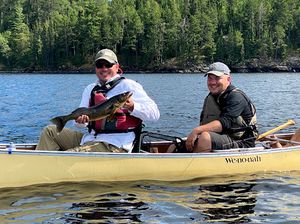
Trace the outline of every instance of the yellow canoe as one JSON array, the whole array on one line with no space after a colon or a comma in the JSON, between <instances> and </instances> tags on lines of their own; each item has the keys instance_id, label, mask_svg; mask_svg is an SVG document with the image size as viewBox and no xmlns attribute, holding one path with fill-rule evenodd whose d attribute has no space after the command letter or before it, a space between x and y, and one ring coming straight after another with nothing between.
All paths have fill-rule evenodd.
<instances>
[{"instance_id":1,"label":"yellow canoe","mask_svg":"<svg viewBox=\"0 0 300 224\"><path fill-rule=\"evenodd\" d=\"M300 170L300 145L297 145L288 147L267 149L261 146L253 148L216 151L211 153L165 153L165 148L173 142L159 141L151 143L152 149L158 150L158 153L152 153L144 151L140 153L111 153L89 152L65 152L43 151L34 150L35 144L17 144L17 149L9 153L4 144L0 144L0 158L1 162L0 177L0 188L9 187L17 187L34 184L53 183L69 181L75 182L84 181L127 181L148 180L171 181L179 181L190 180L196 178L220 175L247 174L262 172L279 172Z\"/></svg>"}]
</instances>

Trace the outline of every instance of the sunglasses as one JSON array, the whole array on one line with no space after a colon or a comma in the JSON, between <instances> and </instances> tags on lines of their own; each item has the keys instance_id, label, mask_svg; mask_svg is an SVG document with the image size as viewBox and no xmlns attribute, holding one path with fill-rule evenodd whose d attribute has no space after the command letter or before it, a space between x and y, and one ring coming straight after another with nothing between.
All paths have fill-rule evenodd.
<instances>
[{"instance_id":1,"label":"sunglasses","mask_svg":"<svg viewBox=\"0 0 300 224\"><path fill-rule=\"evenodd\" d=\"M106 68L111 68L114 64L115 66L115 63L111 63L104 61L97 61L95 65L97 68L103 68L104 65L105 67Z\"/></svg>"}]
</instances>

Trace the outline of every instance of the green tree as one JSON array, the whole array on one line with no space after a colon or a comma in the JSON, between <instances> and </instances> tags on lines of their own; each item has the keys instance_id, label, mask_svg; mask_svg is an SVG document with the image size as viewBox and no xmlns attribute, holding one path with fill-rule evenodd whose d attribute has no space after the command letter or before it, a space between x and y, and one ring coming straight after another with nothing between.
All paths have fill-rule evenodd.
<instances>
[{"instance_id":1,"label":"green tree","mask_svg":"<svg viewBox=\"0 0 300 224\"><path fill-rule=\"evenodd\" d=\"M73 53L77 58L76 63L85 62L89 55L94 55L98 47L104 43L101 39L101 23L104 17L107 13L108 6L106 1L100 0L95 3L95 1L87 0L89 1L81 1L78 3L77 14L77 19L76 24L74 24L75 28L74 33L74 44L73 48L75 52Z\"/></svg>"},{"instance_id":2,"label":"green tree","mask_svg":"<svg viewBox=\"0 0 300 224\"><path fill-rule=\"evenodd\" d=\"M235 31L231 28L227 38L224 38L223 46L224 56L224 62L230 65L234 65L245 62L244 61L244 40L240 31Z\"/></svg>"},{"instance_id":3,"label":"green tree","mask_svg":"<svg viewBox=\"0 0 300 224\"><path fill-rule=\"evenodd\" d=\"M112 32L112 37L111 41L112 41L111 45L113 49L116 49L118 45L121 46L122 44L124 33L125 23L127 11L126 13L126 4L130 4L130 0L115 0L111 2L109 10L109 17L107 18L110 25L110 28Z\"/></svg>"},{"instance_id":4,"label":"green tree","mask_svg":"<svg viewBox=\"0 0 300 224\"><path fill-rule=\"evenodd\" d=\"M182 19L180 10L179 5L176 1L177 0L164 0L160 2L162 9L162 18L164 27L164 31L163 36L164 34L163 42L164 40L163 49L163 55L165 58L169 58L178 57L180 48L179 46L180 42L180 27Z\"/></svg>"},{"instance_id":5,"label":"green tree","mask_svg":"<svg viewBox=\"0 0 300 224\"><path fill-rule=\"evenodd\" d=\"M296 50L298 50L298 54L300 54L300 37L299 39L300 33L300 8L298 4L298 9L296 6L293 12L293 17L292 21L294 21L294 24L291 28L289 35L289 42L290 46ZM294 1L297 2L299 4L298 2L300 1L296 0Z\"/></svg>"},{"instance_id":6,"label":"green tree","mask_svg":"<svg viewBox=\"0 0 300 224\"><path fill-rule=\"evenodd\" d=\"M0 58L2 58L6 63L3 64L6 65L10 66L10 62L9 59L11 55L12 50L11 49L9 45L9 43L8 39L10 35L10 32L5 32L7 33L0 33Z\"/></svg>"},{"instance_id":7,"label":"green tree","mask_svg":"<svg viewBox=\"0 0 300 224\"><path fill-rule=\"evenodd\" d=\"M141 5L144 6L140 8L139 13L140 16L144 25L144 31L139 40L140 48L140 53L143 59L142 64L143 65L147 64L148 66L152 61L152 64L160 64L162 61L163 37L163 33L162 14L160 6L155 0L147 0Z\"/></svg>"},{"instance_id":8,"label":"green tree","mask_svg":"<svg viewBox=\"0 0 300 224\"><path fill-rule=\"evenodd\" d=\"M289 6L288 0L277 0L279 1L272 0L272 13L270 19L270 23L272 39L274 44L274 56L273 54L274 59L280 59L285 58L287 49L287 32L289 29L293 24L293 17L291 13L290 12L291 10Z\"/></svg>"},{"instance_id":9,"label":"green tree","mask_svg":"<svg viewBox=\"0 0 300 224\"><path fill-rule=\"evenodd\" d=\"M135 2L131 1L126 4L126 17L124 23L124 32L122 44L121 52L123 56L123 61L128 65L136 67L138 66L137 61L138 63L138 39L141 34L142 34L143 30L143 25L140 17L135 7Z\"/></svg>"},{"instance_id":10,"label":"green tree","mask_svg":"<svg viewBox=\"0 0 300 224\"><path fill-rule=\"evenodd\" d=\"M28 59L30 48L30 35L29 28L25 22L24 23L25 18L21 4L17 4L13 10L14 19L11 22L11 34L9 37L9 45L12 50L11 55L11 65L13 66L20 67L29 66L30 62Z\"/></svg>"},{"instance_id":11,"label":"green tree","mask_svg":"<svg viewBox=\"0 0 300 224\"><path fill-rule=\"evenodd\" d=\"M217 19L216 21L217 12L215 7L210 7L210 2L208 1L196 0L191 2L191 7L189 15L186 19L185 31L183 32L186 36L185 39L186 41L184 45L184 54L185 60L190 63L198 64L203 62L206 60L212 60L216 52L216 46L215 42L214 37L217 27Z\"/></svg>"}]
</instances>

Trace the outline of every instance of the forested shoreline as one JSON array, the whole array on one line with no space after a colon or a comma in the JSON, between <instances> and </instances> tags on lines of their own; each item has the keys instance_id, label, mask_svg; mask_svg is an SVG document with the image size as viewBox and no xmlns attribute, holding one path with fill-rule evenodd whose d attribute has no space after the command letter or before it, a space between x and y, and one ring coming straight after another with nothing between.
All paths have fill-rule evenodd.
<instances>
[{"instance_id":1,"label":"forested shoreline","mask_svg":"<svg viewBox=\"0 0 300 224\"><path fill-rule=\"evenodd\" d=\"M294 0L92 0L0 0L0 71L38 72L43 71L64 71L93 72L93 56L100 48L109 48L115 50L125 71L173 72L200 72L205 71L206 66L213 61L222 61L226 63L236 72L300 71L300 0Z\"/></svg>"}]
</instances>

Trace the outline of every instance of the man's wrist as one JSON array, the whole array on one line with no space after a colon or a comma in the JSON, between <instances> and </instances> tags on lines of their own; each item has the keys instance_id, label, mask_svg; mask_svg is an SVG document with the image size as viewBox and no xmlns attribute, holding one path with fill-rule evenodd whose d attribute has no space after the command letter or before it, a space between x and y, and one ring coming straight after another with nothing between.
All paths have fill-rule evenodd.
<instances>
[{"instance_id":1,"label":"man's wrist","mask_svg":"<svg viewBox=\"0 0 300 224\"><path fill-rule=\"evenodd\" d=\"M202 130L201 132L201 127L199 126L195 128L194 127L193 132L196 136L197 135L201 134Z\"/></svg>"}]
</instances>

